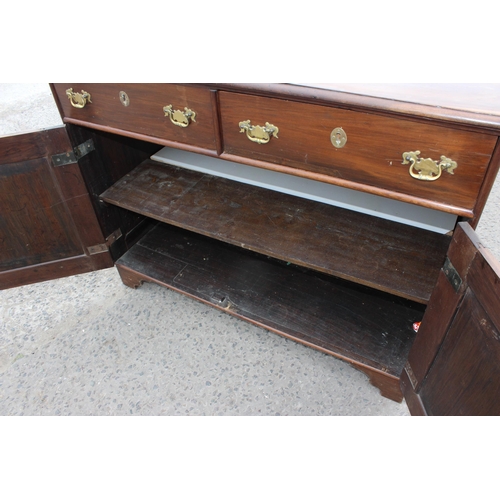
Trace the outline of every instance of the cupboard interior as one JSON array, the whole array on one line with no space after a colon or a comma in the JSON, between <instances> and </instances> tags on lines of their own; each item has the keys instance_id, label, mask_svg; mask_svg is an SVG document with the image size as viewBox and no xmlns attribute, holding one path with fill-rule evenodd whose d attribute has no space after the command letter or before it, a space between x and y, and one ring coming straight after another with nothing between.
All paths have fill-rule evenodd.
<instances>
[{"instance_id":1,"label":"cupboard interior","mask_svg":"<svg viewBox=\"0 0 500 500\"><path fill-rule=\"evenodd\" d=\"M157 145L68 124L70 136L78 142L93 138L96 151L79 161L104 234L110 234L119 227L121 236L110 249L125 284L136 287L144 281L158 283L299 342L348 361L364 371L377 372L398 381L415 336L413 323L420 321L446 254L451 236L278 192L201 172L192 171L150 159L161 147ZM390 392L389 397L400 400L400 396Z\"/></svg>"}]
</instances>

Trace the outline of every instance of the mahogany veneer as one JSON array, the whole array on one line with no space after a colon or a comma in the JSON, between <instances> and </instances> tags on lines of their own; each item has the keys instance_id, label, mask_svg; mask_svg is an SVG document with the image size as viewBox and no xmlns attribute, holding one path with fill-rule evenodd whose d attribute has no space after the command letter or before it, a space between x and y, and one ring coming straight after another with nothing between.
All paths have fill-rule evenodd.
<instances>
[{"instance_id":1,"label":"mahogany veneer","mask_svg":"<svg viewBox=\"0 0 500 500\"><path fill-rule=\"evenodd\" d=\"M474 133L436 125L335 108L225 92L221 92L220 99L222 128L224 143L224 153L295 167L303 175L320 174L322 180L351 187L388 196L408 200L412 197L414 203L439 209L460 215L471 216L496 142L496 137L488 134ZM402 165L402 153L419 149L423 158L432 157L438 161L443 154L459 163L455 174L444 173L438 182L419 182L408 175L408 168ZM254 124L269 122L279 128L278 138L272 138L268 144L262 145L251 142L240 131L238 123L250 119ZM347 136L347 142L343 148L333 148L330 138L330 132L337 127L342 127Z\"/></svg>"},{"instance_id":2,"label":"mahogany veneer","mask_svg":"<svg viewBox=\"0 0 500 500\"><path fill-rule=\"evenodd\" d=\"M76 93L83 89L91 95L92 103L81 109L73 107L66 96L67 84L52 84L58 95L60 106L66 122L80 124L85 123L101 130L123 134L124 131L131 136L148 140L159 141L164 144L179 143L190 145L196 149L215 152L218 148L218 124L215 109L215 94L208 89L175 84L148 84L146 92L144 84L105 84L79 83L70 85ZM188 108L193 110L196 114L195 120L186 128L175 126L165 115L163 107L171 104L173 110ZM127 93L130 103L125 107L120 99L120 91Z\"/></svg>"}]
</instances>

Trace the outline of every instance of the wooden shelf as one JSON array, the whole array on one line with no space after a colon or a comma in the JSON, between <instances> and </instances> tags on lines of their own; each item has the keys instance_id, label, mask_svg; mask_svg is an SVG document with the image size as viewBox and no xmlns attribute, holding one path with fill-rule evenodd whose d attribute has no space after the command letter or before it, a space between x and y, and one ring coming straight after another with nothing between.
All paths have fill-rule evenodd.
<instances>
[{"instance_id":1,"label":"wooden shelf","mask_svg":"<svg viewBox=\"0 0 500 500\"><path fill-rule=\"evenodd\" d=\"M428 301L445 257L450 237L352 211L206 174L147 160L102 194L100 198L107 202L167 223L269 256L365 285L422 303Z\"/></svg>"},{"instance_id":2,"label":"wooden shelf","mask_svg":"<svg viewBox=\"0 0 500 500\"><path fill-rule=\"evenodd\" d=\"M368 368L393 378L395 384L399 385L399 378L415 335L412 329L413 322L421 319L425 306L382 292L280 261L175 227L160 223L122 257L116 263L124 282L130 286L137 286L143 281L155 282L190 296L299 342L354 363L359 368Z\"/></svg>"}]
</instances>

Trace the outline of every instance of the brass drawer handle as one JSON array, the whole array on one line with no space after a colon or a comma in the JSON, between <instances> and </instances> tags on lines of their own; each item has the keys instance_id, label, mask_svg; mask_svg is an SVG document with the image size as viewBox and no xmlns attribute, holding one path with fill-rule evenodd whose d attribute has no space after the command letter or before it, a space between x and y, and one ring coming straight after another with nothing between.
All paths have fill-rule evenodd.
<instances>
[{"instance_id":1,"label":"brass drawer handle","mask_svg":"<svg viewBox=\"0 0 500 500\"><path fill-rule=\"evenodd\" d=\"M73 88L66 89L66 94L69 99L72 106L78 108L84 108L87 103L92 103L91 99L91 95L82 89L81 93L73 92Z\"/></svg>"},{"instance_id":2,"label":"brass drawer handle","mask_svg":"<svg viewBox=\"0 0 500 500\"><path fill-rule=\"evenodd\" d=\"M410 163L409 172L412 177L419 180L430 181L436 181L441 175L443 170L453 175L454 171L457 167L457 162L454 161L442 155L439 163L436 161L429 158L424 159L417 157L420 155L420 151L404 152L402 165Z\"/></svg>"},{"instance_id":3,"label":"brass drawer handle","mask_svg":"<svg viewBox=\"0 0 500 500\"><path fill-rule=\"evenodd\" d=\"M266 122L264 127L257 125L251 125L250 120L246 120L239 123L240 133L246 132L248 139L252 141L260 144L264 144L269 142L272 136L278 138L279 129L275 126L267 122Z\"/></svg>"},{"instance_id":4,"label":"brass drawer handle","mask_svg":"<svg viewBox=\"0 0 500 500\"><path fill-rule=\"evenodd\" d=\"M196 122L196 113L190 109L185 106L184 111L178 110L173 111L173 107L171 104L164 107L163 110L166 116L168 116L173 124L182 127L188 127L191 122Z\"/></svg>"}]
</instances>

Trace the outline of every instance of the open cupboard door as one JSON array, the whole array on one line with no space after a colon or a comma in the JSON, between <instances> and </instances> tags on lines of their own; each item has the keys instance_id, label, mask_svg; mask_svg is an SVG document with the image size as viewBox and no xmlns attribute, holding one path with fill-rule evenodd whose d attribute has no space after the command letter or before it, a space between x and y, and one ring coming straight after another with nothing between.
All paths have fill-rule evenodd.
<instances>
[{"instance_id":1,"label":"open cupboard door","mask_svg":"<svg viewBox=\"0 0 500 500\"><path fill-rule=\"evenodd\" d=\"M99 194L126 174L131 168L157 150L158 146L131 140L126 141L114 135L69 125L39 131L0 137L0 290L111 267L115 259L125 252L129 243L141 230L145 217L118 208L101 204Z\"/></svg>"},{"instance_id":2,"label":"open cupboard door","mask_svg":"<svg viewBox=\"0 0 500 500\"><path fill-rule=\"evenodd\" d=\"M77 157L86 154L85 150L76 151L72 148L65 126L35 132L2 137L0 143L0 290L113 266L106 242L94 213L87 189L79 169ZM90 143L83 148L93 149Z\"/></svg>"},{"instance_id":3,"label":"open cupboard door","mask_svg":"<svg viewBox=\"0 0 500 500\"><path fill-rule=\"evenodd\" d=\"M500 266L490 252L482 246L475 233L467 223L460 223L455 231L445 264L441 270L438 282L433 292L411 351L402 376L402 388L411 413L415 415L471 415L475 416L500 415Z\"/></svg>"}]
</instances>

